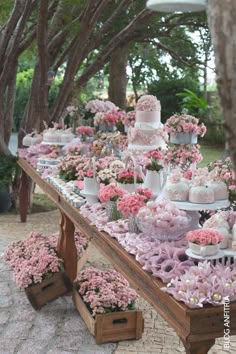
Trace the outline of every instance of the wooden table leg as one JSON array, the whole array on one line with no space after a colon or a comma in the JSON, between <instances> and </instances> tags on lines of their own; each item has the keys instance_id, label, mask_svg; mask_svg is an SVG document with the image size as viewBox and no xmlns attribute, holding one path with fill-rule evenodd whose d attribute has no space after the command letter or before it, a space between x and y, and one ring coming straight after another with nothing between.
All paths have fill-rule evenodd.
<instances>
[{"instance_id":1,"label":"wooden table leg","mask_svg":"<svg viewBox=\"0 0 236 354\"><path fill-rule=\"evenodd\" d=\"M182 339L185 348L186 350L186 354L207 354L208 352L215 343L215 339L211 339L207 340L194 342L184 342Z\"/></svg>"},{"instance_id":2,"label":"wooden table leg","mask_svg":"<svg viewBox=\"0 0 236 354\"><path fill-rule=\"evenodd\" d=\"M59 257L63 259L66 272L72 282L76 278L77 272L77 251L74 239L74 229L75 231L74 225L70 219L60 210L61 214L60 227L60 235L58 240L57 249L57 250Z\"/></svg>"},{"instance_id":3,"label":"wooden table leg","mask_svg":"<svg viewBox=\"0 0 236 354\"><path fill-rule=\"evenodd\" d=\"M23 169L21 172L20 182L19 193L19 206L20 218L21 222L26 222L27 218L28 202L28 177L25 171Z\"/></svg>"}]
</instances>

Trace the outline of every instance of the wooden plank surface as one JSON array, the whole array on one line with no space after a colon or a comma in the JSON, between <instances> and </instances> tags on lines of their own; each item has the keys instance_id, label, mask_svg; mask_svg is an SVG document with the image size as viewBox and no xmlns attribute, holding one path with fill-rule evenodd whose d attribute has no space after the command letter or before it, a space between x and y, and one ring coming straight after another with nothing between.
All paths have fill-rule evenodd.
<instances>
[{"instance_id":1,"label":"wooden plank surface","mask_svg":"<svg viewBox=\"0 0 236 354\"><path fill-rule=\"evenodd\" d=\"M217 307L208 305L201 309L191 309L174 299L171 295L164 293L161 289L164 285L161 281L142 269L141 265L136 261L134 257L126 252L119 243L104 232L97 231L97 228L89 224L89 221L80 214L79 210L71 205L64 199L62 194L55 190L53 186L41 178L37 171L30 166L25 160L19 159L19 164L21 167L48 196L58 207L74 224L80 230L91 239L91 241L112 264L117 270L121 272L138 291L175 330L180 337L185 343L190 342L194 343L202 341L206 341L223 336L223 331L222 316L223 306ZM236 302L232 302L230 307L231 311L231 318L236 317ZM231 326L231 335L236 334L236 321L232 321Z\"/></svg>"}]
</instances>

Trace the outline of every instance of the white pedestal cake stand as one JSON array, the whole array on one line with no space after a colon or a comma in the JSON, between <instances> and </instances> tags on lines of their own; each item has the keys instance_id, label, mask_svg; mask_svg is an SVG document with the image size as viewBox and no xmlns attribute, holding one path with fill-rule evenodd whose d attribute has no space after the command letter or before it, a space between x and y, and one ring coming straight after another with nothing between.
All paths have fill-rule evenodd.
<instances>
[{"instance_id":1,"label":"white pedestal cake stand","mask_svg":"<svg viewBox=\"0 0 236 354\"><path fill-rule=\"evenodd\" d=\"M227 200L223 200L217 201L213 203L207 204L196 203L192 203L187 201L186 202L176 201L172 201L176 206L177 207L182 210L185 210L187 213L192 219L191 223L191 227L192 229L196 229L200 228L199 221L200 217L199 210L207 211L208 210L216 210L229 207L230 203L228 199Z\"/></svg>"}]
</instances>

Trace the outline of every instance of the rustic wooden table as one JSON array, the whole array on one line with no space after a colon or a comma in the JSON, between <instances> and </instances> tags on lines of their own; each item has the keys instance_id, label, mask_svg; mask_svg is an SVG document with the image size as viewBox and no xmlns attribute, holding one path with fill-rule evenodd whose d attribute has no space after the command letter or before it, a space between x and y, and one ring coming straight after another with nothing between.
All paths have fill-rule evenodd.
<instances>
[{"instance_id":1,"label":"rustic wooden table","mask_svg":"<svg viewBox=\"0 0 236 354\"><path fill-rule=\"evenodd\" d=\"M119 245L119 243L104 232L98 231L96 227L90 225L87 219L80 214L79 210L71 205L63 197L53 186L41 178L37 171L33 168L24 160L19 158L18 162L22 170L20 190L20 213L21 221L26 222L27 217L28 195L27 191L28 175L38 185L59 208L61 216L59 224L60 226L60 237L58 243L58 252L60 257L64 260L67 273L72 281L75 278L77 266L77 254L74 239L75 226L91 239L92 243L97 247L119 272L123 274L128 280L138 291L174 329L181 339L186 349L186 354L206 354L215 342L215 338L224 337L224 313L223 306L215 307L208 305L201 309L190 309L183 304L177 301L172 296L160 290L164 285L161 281L144 271L139 263ZM236 334L236 301L230 304L230 335Z\"/></svg>"}]
</instances>

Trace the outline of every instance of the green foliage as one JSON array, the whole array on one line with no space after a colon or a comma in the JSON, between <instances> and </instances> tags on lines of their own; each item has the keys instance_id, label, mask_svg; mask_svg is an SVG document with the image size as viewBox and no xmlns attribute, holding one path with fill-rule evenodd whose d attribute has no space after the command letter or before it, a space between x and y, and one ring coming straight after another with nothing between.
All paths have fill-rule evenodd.
<instances>
[{"instance_id":1,"label":"green foliage","mask_svg":"<svg viewBox=\"0 0 236 354\"><path fill-rule=\"evenodd\" d=\"M176 96L182 98L182 108L183 108L187 109L190 113L194 115L195 114L200 118L204 118L208 112L210 108L206 99L199 96L195 93L192 91L188 89L184 89L183 92L177 93Z\"/></svg>"},{"instance_id":2,"label":"green foliage","mask_svg":"<svg viewBox=\"0 0 236 354\"><path fill-rule=\"evenodd\" d=\"M210 144L225 145L225 135L223 125L222 117L220 109L218 97L217 96L212 98L211 106L209 105L207 100L199 95L188 89L184 89L182 93L177 93L176 96L182 98L182 103L181 107L187 109L190 114L194 115L204 122L207 127L207 132L204 138L204 142Z\"/></svg>"},{"instance_id":3,"label":"green foliage","mask_svg":"<svg viewBox=\"0 0 236 354\"><path fill-rule=\"evenodd\" d=\"M163 123L173 114L177 112L181 112L182 108L182 98L178 97L176 94L182 91L187 88L195 92L200 93L199 82L186 78L178 79L175 78L167 80L164 79L154 82L148 86L148 90L149 94L155 95L160 100L162 109L161 110L161 119Z\"/></svg>"},{"instance_id":4,"label":"green foliage","mask_svg":"<svg viewBox=\"0 0 236 354\"><path fill-rule=\"evenodd\" d=\"M0 188L4 186L8 187L11 183L13 180L15 176L18 171L18 166L16 161L16 157L14 157L10 155L6 155L0 154Z\"/></svg>"},{"instance_id":5,"label":"green foliage","mask_svg":"<svg viewBox=\"0 0 236 354\"><path fill-rule=\"evenodd\" d=\"M14 123L13 127L14 131L18 131L19 129L21 120L23 116L30 92L33 75L34 70L31 67L30 69L24 70L18 73L17 75L16 88L16 92L14 112ZM60 85L62 81L62 77L56 77L53 83L50 88L48 102L49 100L49 108L50 108L55 99L59 89L59 85ZM49 89L46 86L45 89Z\"/></svg>"}]
</instances>

